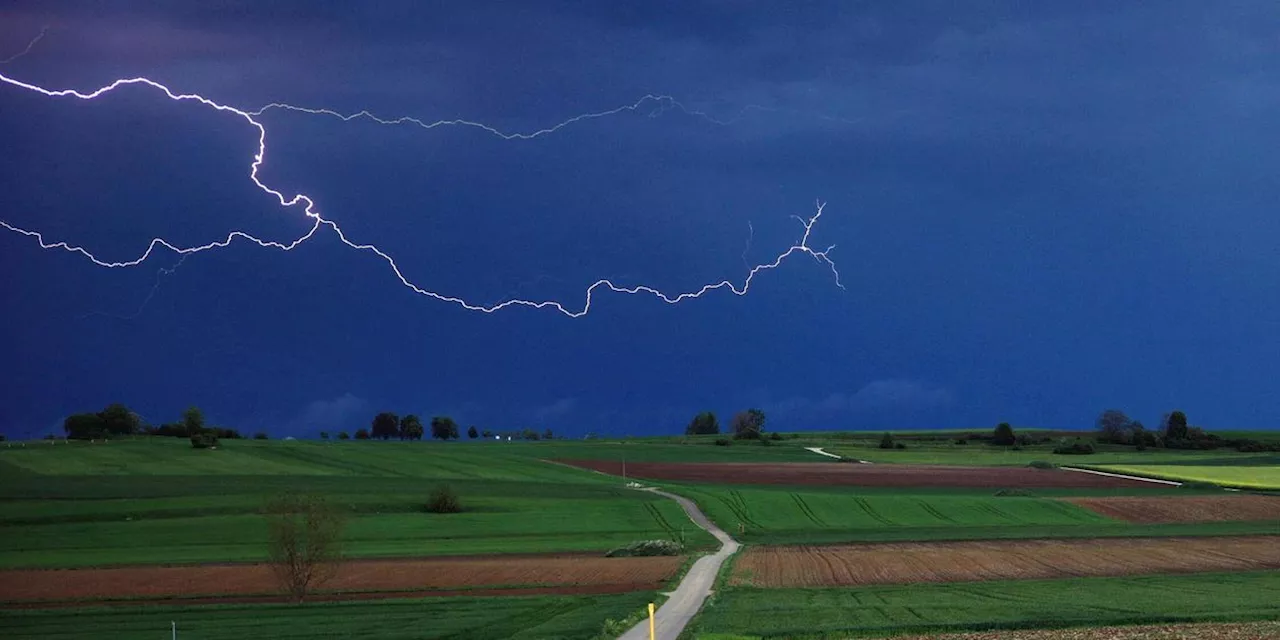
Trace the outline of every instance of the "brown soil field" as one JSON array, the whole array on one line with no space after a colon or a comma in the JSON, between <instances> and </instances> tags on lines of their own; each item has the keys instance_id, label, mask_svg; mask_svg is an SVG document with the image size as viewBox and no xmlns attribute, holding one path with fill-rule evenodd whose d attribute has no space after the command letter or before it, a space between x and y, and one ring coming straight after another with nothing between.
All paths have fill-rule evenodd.
<instances>
[{"instance_id":1,"label":"brown soil field","mask_svg":"<svg viewBox=\"0 0 1280 640\"><path fill-rule=\"evenodd\" d=\"M1007 630L939 635L899 637L895 640L1207 640L1280 640L1280 621L1243 623L1208 623L1120 626L1045 630Z\"/></svg>"},{"instance_id":2,"label":"brown soil field","mask_svg":"<svg viewBox=\"0 0 1280 640\"><path fill-rule=\"evenodd\" d=\"M475 594L497 592L514 593L535 588L540 592L599 593L658 589L674 575L684 560L680 557L649 557L615 558L573 556L513 557L490 556L481 558L425 558L406 560L366 560L346 562L334 578L320 587L327 592L343 592L341 599L354 599L356 593L387 592L387 597L405 597L405 593L441 595L464 591ZM268 600L281 591L268 565L261 564L130 567L58 570L20 570L0 571L0 602L65 601L136 598L145 599L209 596L266 596Z\"/></svg>"},{"instance_id":3,"label":"brown soil field","mask_svg":"<svg viewBox=\"0 0 1280 640\"><path fill-rule=\"evenodd\" d=\"M1280 569L1280 536L1240 537L989 541L930 543L896 543L826 546L754 547L748 550L734 565L732 584L762 587L806 587L1076 577Z\"/></svg>"},{"instance_id":4,"label":"brown soil field","mask_svg":"<svg viewBox=\"0 0 1280 640\"><path fill-rule=\"evenodd\" d=\"M1025 467L982 467L923 465L825 463L676 463L628 462L625 470L628 477L662 480L694 481L717 483L785 485L824 485L918 487L1035 488L1151 488L1159 485L1142 481L1057 470L1044 470ZM622 462L607 460L557 460L562 463L615 475L622 475Z\"/></svg>"},{"instance_id":5,"label":"brown soil field","mask_svg":"<svg viewBox=\"0 0 1280 640\"><path fill-rule=\"evenodd\" d=\"M1280 497L1257 495L1226 495L1220 496L1168 497L1134 497L1130 496L1075 498L1066 498L1065 500L1103 515L1135 523L1161 523L1239 521L1280 520Z\"/></svg>"}]
</instances>

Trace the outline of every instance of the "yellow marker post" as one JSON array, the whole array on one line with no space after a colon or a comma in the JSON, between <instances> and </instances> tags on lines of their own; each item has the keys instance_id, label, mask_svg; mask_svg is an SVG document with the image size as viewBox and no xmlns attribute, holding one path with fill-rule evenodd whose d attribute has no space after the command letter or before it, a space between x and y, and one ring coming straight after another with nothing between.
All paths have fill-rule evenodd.
<instances>
[{"instance_id":1,"label":"yellow marker post","mask_svg":"<svg viewBox=\"0 0 1280 640\"><path fill-rule=\"evenodd\" d=\"M655 631L655 623L654 619L655 607L653 603L649 603L648 607L649 615L649 622L650 640L656 640Z\"/></svg>"}]
</instances>

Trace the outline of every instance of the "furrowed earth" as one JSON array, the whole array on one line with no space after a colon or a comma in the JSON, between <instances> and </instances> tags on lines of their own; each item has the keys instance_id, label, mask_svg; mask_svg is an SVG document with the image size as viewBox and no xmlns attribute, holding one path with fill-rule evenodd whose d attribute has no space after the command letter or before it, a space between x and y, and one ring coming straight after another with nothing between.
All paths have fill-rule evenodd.
<instances>
[{"instance_id":1,"label":"furrowed earth","mask_svg":"<svg viewBox=\"0 0 1280 640\"><path fill-rule=\"evenodd\" d=\"M1280 519L1280 496L1250 495L1222 495L1197 497L1140 497L1126 496L1065 498L1067 501L1106 516L1130 522L1145 523L1210 522L1233 521L1259 521Z\"/></svg>"}]
</instances>

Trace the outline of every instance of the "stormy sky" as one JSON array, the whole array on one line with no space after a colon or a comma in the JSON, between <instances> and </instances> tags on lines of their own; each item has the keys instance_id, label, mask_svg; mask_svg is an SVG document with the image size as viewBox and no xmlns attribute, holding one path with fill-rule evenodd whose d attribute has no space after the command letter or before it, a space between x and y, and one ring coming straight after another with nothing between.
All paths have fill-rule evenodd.
<instances>
[{"instance_id":1,"label":"stormy sky","mask_svg":"<svg viewBox=\"0 0 1280 640\"><path fill-rule=\"evenodd\" d=\"M389 126L274 109L258 117L269 133L261 180L286 194L305 193L356 242L378 245L422 288L486 305L516 297L582 307L585 288L600 278L677 293L745 274L798 241L818 199L828 204L810 239L818 249L834 244L843 291L827 268L800 254L757 278L745 297L720 290L673 306L646 295L600 294L584 318L518 307L487 315L416 295L376 256L346 247L326 228L288 253L243 242L183 259L162 249L138 267L111 269L0 228L1 359L6 365L0 431L16 438L59 430L64 415L122 401L156 424L198 404L213 423L283 435L360 428L378 411L451 415L463 425L639 435L680 431L696 411L764 408L774 430L1021 425L1085 429L1104 408L1121 408L1152 426L1176 407L1207 428L1269 428L1280 411L1280 301L1279 202L1280 8L1265 2L633 2L187 2L18 2L0 7L0 60L6 59L0 75L47 88L89 90L139 75L246 111L277 103L423 120L467 119L506 132L529 132L657 95L675 98L579 122L532 140L505 140L471 126ZM299 208L283 208L248 179L258 134L244 119L131 86L91 101L49 97L0 83L0 221L87 249L107 262L133 260L157 236L184 247L222 239L233 229L288 243L311 226Z\"/></svg>"}]
</instances>

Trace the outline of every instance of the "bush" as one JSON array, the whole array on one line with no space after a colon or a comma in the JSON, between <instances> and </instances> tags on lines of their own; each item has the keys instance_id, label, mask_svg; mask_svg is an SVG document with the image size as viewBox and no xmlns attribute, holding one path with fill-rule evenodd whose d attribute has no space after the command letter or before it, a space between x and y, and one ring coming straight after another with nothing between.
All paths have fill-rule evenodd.
<instances>
[{"instance_id":1,"label":"bush","mask_svg":"<svg viewBox=\"0 0 1280 640\"><path fill-rule=\"evenodd\" d=\"M629 557L652 556L671 556L680 555L683 550L680 544L671 540L643 540L613 549L606 553L606 557Z\"/></svg>"},{"instance_id":2,"label":"bush","mask_svg":"<svg viewBox=\"0 0 1280 640\"><path fill-rule=\"evenodd\" d=\"M955 445L967 445L967 439L963 438L957 438L954 442Z\"/></svg>"},{"instance_id":3,"label":"bush","mask_svg":"<svg viewBox=\"0 0 1280 640\"><path fill-rule=\"evenodd\" d=\"M1014 489L1003 489L998 491L993 494L996 497L1033 497L1036 495L1029 490L1025 489L1016 488Z\"/></svg>"},{"instance_id":4,"label":"bush","mask_svg":"<svg viewBox=\"0 0 1280 640\"><path fill-rule=\"evenodd\" d=\"M1053 469L1058 468L1056 464L1050 462L1037 460L1029 463L1030 467L1038 469Z\"/></svg>"},{"instance_id":5,"label":"bush","mask_svg":"<svg viewBox=\"0 0 1280 640\"><path fill-rule=\"evenodd\" d=\"M879 444L879 449L891 449L895 448L895 445L893 437L890 432L885 432L882 437Z\"/></svg>"},{"instance_id":6,"label":"bush","mask_svg":"<svg viewBox=\"0 0 1280 640\"><path fill-rule=\"evenodd\" d=\"M441 485L434 490L426 503L425 508L427 512L440 514L455 513L463 512L463 507L458 496L449 485Z\"/></svg>"},{"instance_id":7,"label":"bush","mask_svg":"<svg viewBox=\"0 0 1280 640\"><path fill-rule=\"evenodd\" d=\"M217 436L211 433L206 432L204 433L199 433L191 436L190 439L193 448L200 449L213 448L217 446L218 442Z\"/></svg>"},{"instance_id":8,"label":"bush","mask_svg":"<svg viewBox=\"0 0 1280 640\"><path fill-rule=\"evenodd\" d=\"M903 450L907 448L906 444L902 442L895 442L893 448L899 450Z\"/></svg>"},{"instance_id":9,"label":"bush","mask_svg":"<svg viewBox=\"0 0 1280 640\"><path fill-rule=\"evenodd\" d=\"M769 439L775 441L779 441L783 440L783 435L778 432L774 432L770 434Z\"/></svg>"},{"instance_id":10,"label":"bush","mask_svg":"<svg viewBox=\"0 0 1280 640\"><path fill-rule=\"evenodd\" d=\"M1053 449L1053 454L1064 455L1086 455L1095 453L1094 446L1090 443L1082 443L1078 442L1072 444L1059 446Z\"/></svg>"},{"instance_id":11,"label":"bush","mask_svg":"<svg viewBox=\"0 0 1280 640\"><path fill-rule=\"evenodd\" d=\"M1013 429L1009 423L1001 423L994 429L991 441L991 445L1002 446L1009 446L1014 445L1017 441Z\"/></svg>"},{"instance_id":12,"label":"bush","mask_svg":"<svg viewBox=\"0 0 1280 640\"><path fill-rule=\"evenodd\" d=\"M730 446L733 442L729 439L725 438L718 438L713 442L717 446Z\"/></svg>"}]
</instances>

